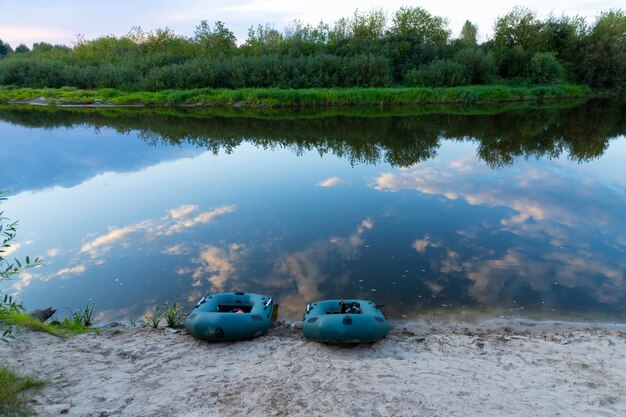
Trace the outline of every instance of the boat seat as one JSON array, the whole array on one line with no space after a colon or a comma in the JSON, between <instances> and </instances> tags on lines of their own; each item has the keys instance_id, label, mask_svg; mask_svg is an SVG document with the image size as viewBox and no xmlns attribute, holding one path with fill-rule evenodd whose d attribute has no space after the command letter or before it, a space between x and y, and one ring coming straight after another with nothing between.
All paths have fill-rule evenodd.
<instances>
[{"instance_id":1,"label":"boat seat","mask_svg":"<svg viewBox=\"0 0 626 417\"><path fill-rule=\"evenodd\" d=\"M218 307L218 312L227 313L231 312L235 309L239 309L240 310L244 312L242 313L250 313L252 309L253 306L249 305L237 304L219 304Z\"/></svg>"}]
</instances>

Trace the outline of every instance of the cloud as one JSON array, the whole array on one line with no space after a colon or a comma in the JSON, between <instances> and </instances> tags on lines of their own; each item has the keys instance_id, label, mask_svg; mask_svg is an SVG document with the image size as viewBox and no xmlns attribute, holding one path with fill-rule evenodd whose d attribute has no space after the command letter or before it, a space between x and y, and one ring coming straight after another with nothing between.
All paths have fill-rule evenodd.
<instances>
[{"instance_id":1,"label":"cloud","mask_svg":"<svg viewBox=\"0 0 626 417\"><path fill-rule=\"evenodd\" d=\"M87 270L87 266L82 264L73 267L63 268L58 271L54 274L54 276L75 275L79 275L83 273Z\"/></svg>"},{"instance_id":2,"label":"cloud","mask_svg":"<svg viewBox=\"0 0 626 417\"><path fill-rule=\"evenodd\" d=\"M61 252L59 248L52 248L46 251L46 255L49 257L53 257L57 256Z\"/></svg>"},{"instance_id":3,"label":"cloud","mask_svg":"<svg viewBox=\"0 0 626 417\"><path fill-rule=\"evenodd\" d=\"M337 257L347 260L356 259L360 254L359 250L364 244L363 234L374 227L373 219L367 218L359 223L355 231L344 237L334 236L325 241L314 242L301 251L281 256L274 265L275 275L281 279L263 281L267 285L273 285L283 288L291 286L295 287L298 297L292 296L292 301L303 300L301 299L313 300L322 298L325 294L320 290L320 286L329 280L328 266L333 264ZM347 279L349 275L335 272L333 276L333 284L338 287L343 280ZM285 304L281 299L281 305Z\"/></svg>"},{"instance_id":4,"label":"cloud","mask_svg":"<svg viewBox=\"0 0 626 417\"><path fill-rule=\"evenodd\" d=\"M188 229L201 224L207 224L222 216L235 210L235 205L224 205L211 210L200 213L193 217L187 217L197 210L197 206L191 205L182 205L168 211L166 216L156 220L150 219L143 220L134 224L117 228L110 228L107 233L97 236L86 242L81 246L79 255L83 255L81 265L63 268L45 278L47 280L61 276L82 274L91 266L105 263L104 255L117 246L127 248L131 246L130 239L134 236L141 236L148 241L183 232ZM168 255L185 255L190 253L190 249L181 243L163 248L162 253ZM59 249L54 248L48 251L49 256L55 256L59 253ZM86 254L87 259L83 259ZM79 257L76 261L82 259Z\"/></svg>"},{"instance_id":5,"label":"cloud","mask_svg":"<svg viewBox=\"0 0 626 417\"><path fill-rule=\"evenodd\" d=\"M331 177L329 178L324 180L316 184L317 185L321 187L333 187L344 183L344 182L341 178L337 177Z\"/></svg>"},{"instance_id":6,"label":"cloud","mask_svg":"<svg viewBox=\"0 0 626 417\"><path fill-rule=\"evenodd\" d=\"M363 235L365 231L370 230L374 227L374 222L369 218L367 218L358 225L355 231L346 237L333 236L329 240L339 252L344 259L355 259L358 255L358 250L364 243Z\"/></svg>"},{"instance_id":7,"label":"cloud","mask_svg":"<svg viewBox=\"0 0 626 417\"><path fill-rule=\"evenodd\" d=\"M235 205L225 205L212 210L203 212L192 218L185 218L181 216L174 219L177 221L172 224L165 224L169 218L164 218L162 224L155 225L149 232L157 236L162 235L168 236L182 232L186 229L194 227L200 224L207 224L224 215L235 211L236 207ZM175 209L176 214L179 215L187 210L187 214L191 213L186 205L187 209Z\"/></svg>"},{"instance_id":8,"label":"cloud","mask_svg":"<svg viewBox=\"0 0 626 417\"><path fill-rule=\"evenodd\" d=\"M185 217L194 211L198 210L198 206L189 204L190 205L183 205L177 208L173 209L169 211L169 217L173 219L177 219L183 217Z\"/></svg>"},{"instance_id":9,"label":"cloud","mask_svg":"<svg viewBox=\"0 0 626 417\"><path fill-rule=\"evenodd\" d=\"M450 162L449 166L455 170L461 173L466 174L473 170L474 162L474 158L467 157L463 157Z\"/></svg>"},{"instance_id":10,"label":"cloud","mask_svg":"<svg viewBox=\"0 0 626 417\"><path fill-rule=\"evenodd\" d=\"M414 241L412 246L418 253L425 253L429 247L445 247L445 255L442 259L432 258L431 268L443 274L449 274L472 281L468 293L477 301L484 304L497 304L528 287L551 298L554 290L553 282L566 287L584 289L587 294L598 302L610 304L619 302L626 291L624 273L626 266L624 248L625 230L614 225L622 223L623 211L618 209L624 197L610 184L591 178L573 175L571 170L556 164L549 165L528 163L524 170L508 169L492 170L479 161L462 158L451 162L430 161L408 170L382 173L370 182L370 188L384 192L410 190L441 197L444 202L463 200L468 204L492 209L484 213L493 213L496 217L487 217L479 224L469 223L468 227L457 232L460 239L447 244L428 235ZM516 236L504 254L485 242L511 234Z\"/></svg>"},{"instance_id":11,"label":"cloud","mask_svg":"<svg viewBox=\"0 0 626 417\"><path fill-rule=\"evenodd\" d=\"M168 255L186 255L190 253L190 249L185 245L181 244L177 244L168 247L164 249L161 253Z\"/></svg>"},{"instance_id":12,"label":"cloud","mask_svg":"<svg viewBox=\"0 0 626 417\"><path fill-rule=\"evenodd\" d=\"M371 230L374 226L374 222L370 219L372 218L368 218L364 220L363 220L357 229L357 233L360 234L361 234L366 230Z\"/></svg>"},{"instance_id":13,"label":"cloud","mask_svg":"<svg viewBox=\"0 0 626 417\"><path fill-rule=\"evenodd\" d=\"M12 286L15 292L14 296L17 296L25 287L29 286L33 279L38 276L29 272L23 271L18 275L17 282L14 282Z\"/></svg>"},{"instance_id":14,"label":"cloud","mask_svg":"<svg viewBox=\"0 0 626 417\"><path fill-rule=\"evenodd\" d=\"M93 257L99 256L111 249L112 245L143 228L147 224L141 223L136 225L124 227L122 228L112 229L107 233L96 238L82 245L80 252L83 253L88 252Z\"/></svg>"},{"instance_id":15,"label":"cloud","mask_svg":"<svg viewBox=\"0 0 626 417\"><path fill-rule=\"evenodd\" d=\"M81 246L81 253L87 253L93 258L99 257L111 250L116 245L125 246L129 246L128 238L135 234L141 234L147 239L154 239L164 236L169 236L183 232L187 229L194 227L201 224L207 224L222 216L235 210L236 206L232 205L224 205L208 211L203 212L193 217L186 217L198 209L196 205L182 205L168 211L168 215L157 220L147 219L139 222L135 224L118 228L111 228L108 233L96 237Z\"/></svg>"},{"instance_id":16,"label":"cloud","mask_svg":"<svg viewBox=\"0 0 626 417\"><path fill-rule=\"evenodd\" d=\"M429 234L425 234L423 238L413 241L412 247L418 252L423 254L428 247L437 248L442 246L442 243L439 241L433 241Z\"/></svg>"},{"instance_id":17,"label":"cloud","mask_svg":"<svg viewBox=\"0 0 626 417\"><path fill-rule=\"evenodd\" d=\"M5 258L16 252L21 246L21 244L19 243L12 243L10 247L4 248L2 248L2 250L0 253L1 256Z\"/></svg>"},{"instance_id":18,"label":"cloud","mask_svg":"<svg viewBox=\"0 0 626 417\"><path fill-rule=\"evenodd\" d=\"M235 265L240 261L244 253L245 249L242 245L236 244L232 244L225 250L215 246L205 246L201 251L197 258L193 259L193 263L200 264L192 273L193 282L191 286L198 287L202 285L203 280L209 281L214 291L223 291L226 285L226 282L230 279L234 281L237 278L236 273L237 269Z\"/></svg>"}]
</instances>

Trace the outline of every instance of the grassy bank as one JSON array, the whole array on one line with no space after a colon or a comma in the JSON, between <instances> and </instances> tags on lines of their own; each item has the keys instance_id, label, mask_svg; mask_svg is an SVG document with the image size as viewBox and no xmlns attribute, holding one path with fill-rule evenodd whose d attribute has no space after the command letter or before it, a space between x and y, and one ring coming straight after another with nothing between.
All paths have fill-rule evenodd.
<instances>
[{"instance_id":1,"label":"grassy bank","mask_svg":"<svg viewBox=\"0 0 626 417\"><path fill-rule=\"evenodd\" d=\"M0 366L0 415L5 416L25 416L30 414L26 408L27 399L24 396L25 392L34 388L38 388L45 383L31 377L23 377L16 373L6 366Z\"/></svg>"},{"instance_id":2,"label":"grassy bank","mask_svg":"<svg viewBox=\"0 0 626 417\"><path fill-rule=\"evenodd\" d=\"M588 97L594 94L587 86L571 85L529 86L481 85L446 88L343 88L321 89L240 89L236 90L218 89L168 90L156 92L125 92L113 89L89 90L80 90L68 87L56 89L39 89L0 87L0 103L28 103L62 105L102 105L181 106L234 107L322 107L345 106L388 106L422 104L459 103L489 103L535 101Z\"/></svg>"},{"instance_id":3,"label":"grassy bank","mask_svg":"<svg viewBox=\"0 0 626 417\"><path fill-rule=\"evenodd\" d=\"M7 324L29 329L33 331L45 332L61 338L66 338L75 335L91 332L99 333L98 329L91 328L80 323L67 319L57 324L53 324L45 323L25 312L7 311L3 314L3 319Z\"/></svg>"}]
</instances>

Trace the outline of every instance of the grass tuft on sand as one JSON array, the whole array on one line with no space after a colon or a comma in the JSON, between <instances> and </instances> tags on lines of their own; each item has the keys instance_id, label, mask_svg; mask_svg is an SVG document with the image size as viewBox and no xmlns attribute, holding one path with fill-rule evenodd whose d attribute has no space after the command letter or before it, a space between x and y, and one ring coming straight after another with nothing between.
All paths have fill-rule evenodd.
<instances>
[{"instance_id":1,"label":"grass tuft on sand","mask_svg":"<svg viewBox=\"0 0 626 417\"><path fill-rule=\"evenodd\" d=\"M32 414L26 408L27 403L26 392L35 388L38 388L45 384L44 382L28 376L22 376L12 370L7 366L0 366L0 415L5 416L27 416Z\"/></svg>"}]
</instances>

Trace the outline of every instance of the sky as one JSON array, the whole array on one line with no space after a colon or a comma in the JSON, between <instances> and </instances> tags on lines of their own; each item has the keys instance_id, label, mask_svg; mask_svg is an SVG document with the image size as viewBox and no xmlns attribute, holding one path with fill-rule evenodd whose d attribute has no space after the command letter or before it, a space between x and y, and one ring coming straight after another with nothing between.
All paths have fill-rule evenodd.
<instances>
[{"instance_id":1,"label":"sky","mask_svg":"<svg viewBox=\"0 0 626 417\"><path fill-rule=\"evenodd\" d=\"M212 23L220 19L232 30L240 43L247 39L247 29L253 25L271 23L281 31L296 18L306 23L317 24L320 20L330 23L353 14L355 10L368 11L374 8L381 8L386 11L389 17L402 6L420 6L435 15L447 17L454 37L458 35L465 21L469 20L478 25L480 42L492 35L494 20L521 4L537 12L540 17L567 15L580 15L592 23L599 13L614 8L623 8L623 3L617 0L501 0L448 1L444 0L424 0L419 2L403 0L225 0L109 0L105 1L87 0L0 0L0 39L15 47L22 42L30 46L35 42L43 41L51 43L71 45L76 39L76 34L83 34L86 40L105 35L121 36L127 33L132 26L140 26L146 31L167 27L184 36L191 36L197 24L204 19Z\"/></svg>"}]
</instances>

